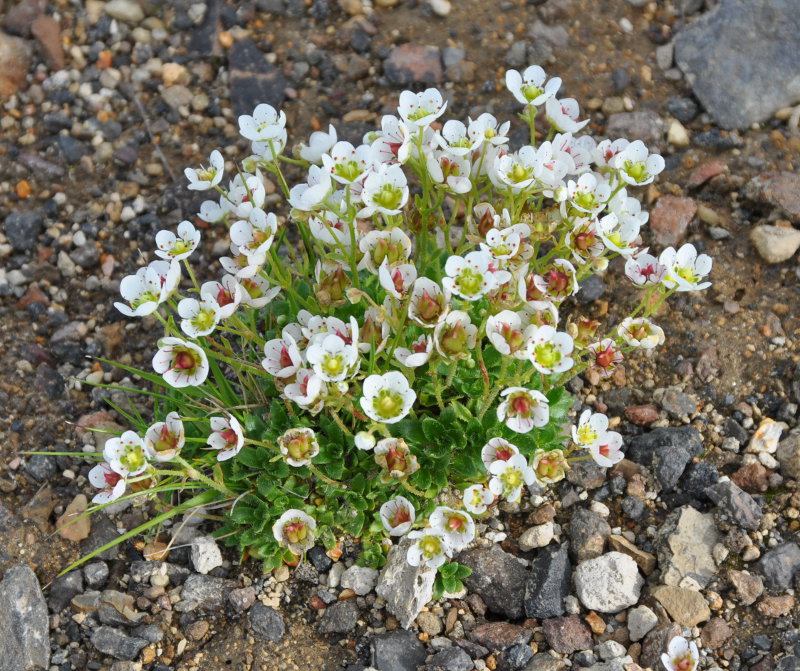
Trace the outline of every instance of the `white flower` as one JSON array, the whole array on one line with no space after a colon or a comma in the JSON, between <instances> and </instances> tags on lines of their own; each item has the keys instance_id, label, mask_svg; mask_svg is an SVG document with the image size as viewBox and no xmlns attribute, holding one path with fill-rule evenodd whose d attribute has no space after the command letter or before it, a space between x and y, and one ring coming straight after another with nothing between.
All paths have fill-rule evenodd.
<instances>
[{"instance_id":1,"label":"white flower","mask_svg":"<svg viewBox=\"0 0 800 671\"><path fill-rule=\"evenodd\" d=\"M220 320L226 319L233 315L239 305L242 301L244 292L242 287L233 275L225 274L220 281L213 281L202 283L200 290L201 296L206 295L214 297L218 307L217 314Z\"/></svg>"},{"instance_id":2,"label":"white flower","mask_svg":"<svg viewBox=\"0 0 800 671\"><path fill-rule=\"evenodd\" d=\"M581 414L577 424L572 427L572 438L576 445L583 448L587 448L603 440L608 429L608 417L601 413L594 413L590 410L585 410Z\"/></svg>"},{"instance_id":3,"label":"white flower","mask_svg":"<svg viewBox=\"0 0 800 671\"><path fill-rule=\"evenodd\" d=\"M644 143L640 139L629 144L609 161L609 165L616 170L623 181L634 186L641 186L651 183L658 174L664 170L665 164L664 160L659 154L650 154Z\"/></svg>"},{"instance_id":4,"label":"white flower","mask_svg":"<svg viewBox=\"0 0 800 671\"><path fill-rule=\"evenodd\" d=\"M351 143L344 141L339 141L331 148L330 153L322 155L322 167L328 171L334 180L345 185L351 185L357 182L361 182L373 164L370 145L363 144L356 148Z\"/></svg>"},{"instance_id":5,"label":"white flower","mask_svg":"<svg viewBox=\"0 0 800 671\"><path fill-rule=\"evenodd\" d=\"M379 165L397 163L404 164L415 151L413 144L413 135L407 125L391 115L383 115L381 123L381 131L379 137L372 142L371 147L372 158L374 165Z\"/></svg>"},{"instance_id":6,"label":"white flower","mask_svg":"<svg viewBox=\"0 0 800 671\"><path fill-rule=\"evenodd\" d=\"M492 257L498 261L501 267L507 267L504 264L514 258L518 253L523 243L523 239L530 230L529 226L522 224L518 224L510 227L501 229L495 228L490 228L486 234L485 242L481 242L480 246L482 250L491 253Z\"/></svg>"},{"instance_id":7,"label":"white flower","mask_svg":"<svg viewBox=\"0 0 800 671\"><path fill-rule=\"evenodd\" d=\"M441 132L437 137L437 141L441 148L452 156L464 157L469 154L482 144L484 137L476 133L474 137L470 137L466 126L460 120L448 120L442 128Z\"/></svg>"},{"instance_id":8,"label":"white flower","mask_svg":"<svg viewBox=\"0 0 800 671\"><path fill-rule=\"evenodd\" d=\"M252 211L262 209L266 198L266 189L262 176L258 174L249 175L243 178L242 175L237 174L232 181L228 191L228 197L233 213L238 217L242 219L248 219Z\"/></svg>"},{"instance_id":9,"label":"white flower","mask_svg":"<svg viewBox=\"0 0 800 671\"><path fill-rule=\"evenodd\" d=\"M574 172L574 163L569 154L556 150L551 142L546 141L541 143L536 151L536 159L534 163L534 174L537 180L544 188L543 192L546 196L555 198L555 191L563 189L563 178L569 173Z\"/></svg>"},{"instance_id":10,"label":"white flower","mask_svg":"<svg viewBox=\"0 0 800 671\"><path fill-rule=\"evenodd\" d=\"M487 488L479 484L471 486L464 490L462 497L463 505L468 511L474 515L481 515L486 512L488 507L494 500L494 494Z\"/></svg>"},{"instance_id":11,"label":"white flower","mask_svg":"<svg viewBox=\"0 0 800 671\"><path fill-rule=\"evenodd\" d=\"M443 101L441 93L436 88L430 88L421 93L414 93L410 91L403 91L400 95L399 100L398 113L406 124L419 128L427 127L435 120L444 113L447 103Z\"/></svg>"},{"instance_id":12,"label":"white flower","mask_svg":"<svg viewBox=\"0 0 800 671\"><path fill-rule=\"evenodd\" d=\"M419 465L416 456L412 453L403 439L390 437L379 440L374 449L374 459L376 463L382 470L380 478L382 482L387 483L393 480L405 480L419 469Z\"/></svg>"},{"instance_id":13,"label":"white flower","mask_svg":"<svg viewBox=\"0 0 800 671\"><path fill-rule=\"evenodd\" d=\"M346 218L330 210L326 210L318 216L313 216L309 218L309 228L312 235L321 242L327 244L346 248L350 248L354 223L349 223Z\"/></svg>"},{"instance_id":14,"label":"white flower","mask_svg":"<svg viewBox=\"0 0 800 671\"><path fill-rule=\"evenodd\" d=\"M661 283L666 276L668 271L667 267L660 263L658 259L644 251L635 256L627 258L625 265L625 274L634 284L640 287L644 287L653 286Z\"/></svg>"},{"instance_id":15,"label":"white flower","mask_svg":"<svg viewBox=\"0 0 800 671\"><path fill-rule=\"evenodd\" d=\"M261 161L272 162L276 161L286 147L288 136L287 132L284 128L279 131L275 137L268 140L258 141L252 142L251 147L253 154L250 158L253 162L257 163Z\"/></svg>"},{"instance_id":16,"label":"white flower","mask_svg":"<svg viewBox=\"0 0 800 671\"><path fill-rule=\"evenodd\" d=\"M177 286L181 275L179 262L174 260L170 262L159 260L151 262L148 266L139 269L135 275L126 276L120 283L120 293L128 304L115 302L115 306L119 311L128 316L144 316L153 313L161 303L165 302Z\"/></svg>"},{"instance_id":17,"label":"white flower","mask_svg":"<svg viewBox=\"0 0 800 671\"><path fill-rule=\"evenodd\" d=\"M433 347L433 338L429 335L421 335L418 339L412 342L410 349L399 347L395 350L395 357L401 365L411 368L422 366L429 360Z\"/></svg>"},{"instance_id":18,"label":"white flower","mask_svg":"<svg viewBox=\"0 0 800 671\"><path fill-rule=\"evenodd\" d=\"M299 370L303 362L302 356L294 338L288 334L284 334L284 338L278 338L267 341L264 345L264 351L265 357L261 362L262 367L270 374L279 378L290 378Z\"/></svg>"},{"instance_id":19,"label":"white flower","mask_svg":"<svg viewBox=\"0 0 800 671\"><path fill-rule=\"evenodd\" d=\"M170 231L162 230L157 233L155 240L158 248L155 252L156 255L164 259L171 260L182 260L187 258L196 248L200 242L201 234L189 221L183 221L178 225L177 232L177 236Z\"/></svg>"},{"instance_id":20,"label":"white flower","mask_svg":"<svg viewBox=\"0 0 800 671\"><path fill-rule=\"evenodd\" d=\"M601 262L604 260L598 258L606 248L599 236L596 229L596 219L581 218L575 217L572 230L568 232L565 243L573 253L573 258L579 263L589 260L596 262Z\"/></svg>"},{"instance_id":21,"label":"white flower","mask_svg":"<svg viewBox=\"0 0 800 671\"><path fill-rule=\"evenodd\" d=\"M699 663L699 652L696 644L680 636L675 636L670 640L667 652L661 655L661 660L667 671L695 671Z\"/></svg>"},{"instance_id":22,"label":"white flower","mask_svg":"<svg viewBox=\"0 0 800 671\"><path fill-rule=\"evenodd\" d=\"M603 242L609 250L617 253L625 257L629 257L635 254L638 248L635 246L635 242L639 235L640 225L632 221L620 222L616 215L612 213L605 216L597 222L597 230Z\"/></svg>"},{"instance_id":23,"label":"white flower","mask_svg":"<svg viewBox=\"0 0 800 671\"><path fill-rule=\"evenodd\" d=\"M392 296L398 299L402 299L407 293L417 278L417 268L412 264L401 264L390 266L386 259L379 268L378 274L380 286Z\"/></svg>"},{"instance_id":24,"label":"white flower","mask_svg":"<svg viewBox=\"0 0 800 671\"><path fill-rule=\"evenodd\" d=\"M295 403L302 408L311 410L313 412L322 408L322 402L321 397L325 388L325 384L320 376L316 375L312 370L303 368L297 371L295 377L295 382L289 384L284 388L283 393L285 397Z\"/></svg>"},{"instance_id":25,"label":"white flower","mask_svg":"<svg viewBox=\"0 0 800 671\"><path fill-rule=\"evenodd\" d=\"M92 503L101 504L109 503L119 498L124 494L126 487L126 481L122 474L116 472L108 463L101 463L94 466L88 473L88 481L95 487L101 490L92 499Z\"/></svg>"},{"instance_id":26,"label":"white flower","mask_svg":"<svg viewBox=\"0 0 800 671\"><path fill-rule=\"evenodd\" d=\"M448 543L454 552L458 552L467 546L475 538L475 525L470 514L444 506L438 506L430 516L429 520L430 528L443 533Z\"/></svg>"},{"instance_id":27,"label":"white flower","mask_svg":"<svg viewBox=\"0 0 800 671\"><path fill-rule=\"evenodd\" d=\"M630 223L638 225L640 227L645 225L649 219L649 213L643 211L641 203L637 198L628 196L626 189L622 188L609 202L607 206L608 212L616 215L622 224Z\"/></svg>"},{"instance_id":28,"label":"white flower","mask_svg":"<svg viewBox=\"0 0 800 671\"><path fill-rule=\"evenodd\" d=\"M545 485L553 484L561 480L565 477L568 466L563 450L559 449L554 449L550 450L537 450L532 460L531 465L538 481Z\"/></svg>"},{"instance_id":29,"label":"white flower","mask_svg":"<svg viewBox=\"0 0 800 671\"><path fill-rule=\"evenodd\" d=\"M670 247L664 250L659 258L659 262L666 267L668 272L662 283L668 288L674 288L679 292L702 290L710 286L711 282L703 282L704 278L710 273L712 266L712 259L708 255L702 254L698 255L694 245L686 243L676 252L674 248Z\"/></svg>"},{"instance_id":30,"label":"white flower","mask_svg":"<svg viewBox=\"0 0 800 671\"><path fill-rule=\"evenodd\" d=\"M571 172L577 175L581 174L589 170L593 161L596 148L596 141L591 136L585 135L576 138L570 133L559 133L554 136L552 143L555 152L568 155L571 158L573 165Z\"/></svg>"},{"instance_id":31,"label":"white flower","mask_svg":"<svg viewBox=\"0 0 800 671\"><path fill-rule=\"evenodd\" d=\"M468 130L468 134L476 149L481 143L487 143L495 146L507 143L508 139L507 134L511 123L507 121L499 125L495 117L488 113L482 113L476 120L469 120Z\"/></svg>"},{"instance_id":32,"label":"white flower","mask_svg":"<svg viewBox=\"0 0 800 671\"><path fill-rule=\"evenodd\" d=\"M240 220L231 225L230 234L232 242L238 246L241 252L247 256L251 263L255 260L261 263L260 259L264 257L271 248L278 226L277 216L273 213L267 213L260 209L253 209L250 213L247 220Z\"/></svg>"},{"instance_id":33,"label":"white flower","mask_svg":"<svg viewBox=\"0 0 800 671\"><path fill-rule=\"evenodd\" d=\"M410 388L408 381L404 375L397 371L391 371L382 375L370 375L363 381L362 390L363 395L359 400L362 409L369 418L375 421L383 423L394 423L399 421L407 415L416 399L416 392Z\"/></svg>"},{"instance_id":34,"label":"white flower","mask_svg":"<svg viewBox=\"0 0 800 671\"><path fill-rule=\"evenodd\" d=\"M634 318L628 317L621 322L618 328L618 333L629 346L645 349L651 349L664 343L665 337L663 330L648 319L644 318Z\"/></svg>"},{"instance_id":35,"label":"white flower","mask_svg":"<svg viewBox=\"0 0 800 671\"><path fill-rule=\"evenodd\" d=\"M607 431L602 440L588 447L592 457L598 465L608 468L613 466L621 461L625 457L621 450L623 443L621 435L613 431Z\"/></svg>"},{"instance_id":36,"label":"white flower","mask_svg":"<svg viewBox=\"0 0 800 671\"><path fill-rule=\"evenodd\" d=\"M434 150L427 155L426 162L428 172L432 180L438 184L445 184L453 193L460 194L468 193L472 187L470 180L471 163L468 159L458 155L452 155L448 153Z\"/></svg>"},{"instance_id":37,"label":"white flower","mask_svg":"<svg viewBox=\"0 0 800 671\"><path fill-rule=\"evenodd\" d=\"M199 346L175 337L165 337L158 342L159 349L153 358L152 364L155 372L162 375L166 383L176 388L201 385L207 378L209 371L209 364L205 353Z\"/></svg>"},{"instance_id":38,"label":"white flower","mask_svg":"<svg viewBox=\"0 0 800 671\"><path fill-rule=\"evenodd\" d=\"M316 374L325 382L340 382L353 375L358 368L359 360L358 344L347 344L339 335L327 334L312 341L306 351L306 358Z\"/></svg>"},{"instance_id":39,"label":"white flower","mask_svg":"<svg viewBox=\"0 0 800 671\"><path fill-rule=\"evenodd\" d=\"M597 144L593 152L593 159L596 166L600 168L612 167L612 160L627 147L630 143L627 139L622 138L614 140L606 139Z\"/></svg>"},{"instance_id":40,"label":"white flower","mask_svg":"<svg viewBox=\"0 0 800 671\"><path fill-rule=\"evenodd\" d=\"M278 444L281 452L290 466L297 467L301 467L310 464L312 459L319 454L320 448L314 431L309 428L301 427L286 431L278 440Z\"/></svg>"},{"instance_id":41,"label":"white flower","mask_svg":"<svg viewBox=\"0 0 800 671\"><path fill-rule=\"evenodd\" d=\"M546 116L552 126L562 133L575 133L582 129L588 123L588 119L578 122L579 110L577 101L571 98L559 100L553 97L547 99L545 109Z\"/></svg>"},{"instance_id":42,"label":"white flower","mask_svg":"<svg viewBox=\"0 0 800 671\"><path fill-rule=\"evenodd\" d=\"M536 369L545 374L561 373L571 369L574 363L569 355L573 352L574 345L572 337L564 332L557 332L553 326L545 325L537 328L531 336L532 343L529 349L530 359Z\"/></svg>"},{"instance_id":43,"label":"white flower","mask_svg":"<svg viewBox=\"0 0 800 671\"><path fill-rule=\"evenodd\" d=\"M210 156L210 167L197 169L185 168L184 173L190 183L187 189L201 191L212 188L220 183L224 173L224 160L221 154L218 150L213 150Z\"/></svg>"},{"instance_id":44,"label":"white flower","mask_svg":"<svg viewBox=\"0 0 800 671\"><path fill-rule=\"evenodd\" d=\"M409 500L402 496L398 496L385 502L381 507L379 513L382 524L388 533L392 536L403 536L410 530L414 523L416 518L416 513L413 505Z\"/></svg>"},{"instance_id":45,"label":"white flower","mask_svg":"<svg viewBox=\"0 0 800 671\"><path fill-rule=\"evenodd\" d=\"M231 205L223 195L218 201L208 200L202 202L198 216L200 219L209 223L217 223L223 220L227 214L231 211Z\"/></svg>"},{"instance_id":46,"label":"white flower","mask_svg":"<svg viewBox=\"0 0 800 671\"><path fill-rule=\"evenodd\" d=\"M363 451L371 451L375 446L377 442L373 434L365 431L359 431L354 437L354 443L356 448Z\"/></svg>"},{"instance_id":47,"label":"white flower","mask_svg":"<svg viewBox=\"0 0 800 671\"><path fill-rule=\"evenodd\" d=\"M527 145L520 148L518 152L501 156L494 162L493 171L490 175L498 185L510 187L513 193L518 193L533 186L536 179L537 165L537 151L534 147Z\"/></svg>"},{"instance_id":48,"label":"white flower","mask_svg":"<svg viewBox=\"0 0 800 671\"><path fill-rule=\"evenodd\" d=\"M491 254L485 251L475 251L468 253L465 257L455 256L450 256L445 263L445 272L448 276L442 279L442 286L448 291L470 301L477 301L496 287L499 280L506 281L502 278L496 278L496 274L490 269L493 261Z\"/></svg>"},{"instance_id":49,"label":"white flower","mask_svg":"<svg viewBox=\"0 0 800 671\"><path fill-rule=\"evenodd\" d=\"M105 460L114 471L125 477L137 476L146 470L148 464L147 457L142 439L133 431L125 431L121 436L108 439L105 444L103 454Z\"/></svg>"},{"instance_id":50,"label":"white flower","mask_svg":"<svg viewBox=\"0 0 800 671\"><path fill-rule=\"evenodd\" d=\"M437 568L444 564L452 554L452 550L442 532L430 529L410 531L408 538L417 542L408 549L407 556L407 562L412 566L423 564L431 568Z\"/></svg>"},{"instance_id":51,"label":"white flower","mask_svg":"<svg viewBox=\"0 0 800 671\"><path fill-rule=\"evenodd\" d=\"M395 227L388 230L373 230L367 233L359 242L359 249L363 255L359 268L364 268L377 275L382 264L386 261L391 265L408 262L411 252L412 242L406 233L399 227Z\"/></svg>"},{"instance_id":52,"label":"white flower","mask_svg":"<svg viewBox=\"0 0 800 671\"><path fill-rule=\"evenodd\" d=\"M579 178L577 182L570 180L567 183L567 189L569 198L573 207L583 212L593 215L597 215L605 206L611 195L611 188L609 184L604 181L599 181L594 174L586 173Z\"/></svg>"},{"instance_id":53,"label":"white flower","mask_svg":"<svg viewBox=\"0 0 800 671\"><path fill-rule=\"evenodd\" d=\"M182 299L178 305L178 313L182 320L180 326L182 331L190 338L196 338L207 335L213 332L219 322L219 306L213 296L209 294L201 294L201 301L191 298Z\"/></svg>"},{"instance_id":54,"label":"white flower","mask_svg":"<svg viewBox=\"0 0 800 671\"><path fill-rule=\"evenodd\" d=\"M258 274L243 273L239 275L239 282L244 291L242 297L242 304L255 308L259 308L263 307L272 301L281 291L281 287L276 287L270 288L267 280Z\"/></svg>"},{"instance_id":55,"label":"white flower","mask_svg":"<svg viewBox=\"0 0 800 671\"><path fill-rule=\"evenodd\" d=\"M328 195L333 185L330 172L323 167L312 165L309 169L307 182L298 184L292 187L288 199L290 206L301 211L312 211L317 209L323 202Z\"/></svg>"},{"instance_id":56,"label":"white flower","mask_svg":"<svg viewBox=\"0 0 800 671\"><path fill-rule=\"evenodd\" d=\"M426 277L420 277L414 283L409 304L408 313L409 318L426 328L433 328L446 317L449 311L449 292L444 292L436 282Z\"/></svg>"},{"instance_id":57,"label":"white flower","mask_svg":"<svg viewBox=\"0 0 800 671\"><path fill-rule=\"evenodd\" d=\"M210 427L212 432L208 438L208 444L210 448L218 450L217 457L217 461L224 461L230 459L239 453L244 444L244 433L241 425L235 417L231 415L227 417L215 416L210 418Z\"/></svg>"},{"instance_id":58,"label":"white flower","mask_svg":"<svg viewBox=\"0 0 800 671\"><path fill-rule=\"evenodd\" d=\"M364 207L358 214L358 218L366 218L378 213L389 215L399 214L408 200L409 194L407 179L400 165L381 165L376 172L372 172L366 177L361 195Z\"/></svg>"},{"instance_id":59,"label":"white flower","mask_svg":"<svg viewBox=\"0 0 800 671\"><path fill-rule=\"evenodd\" d=\"M545 426L549 420L549 403L547 399L541 392L521 387L509 387L501 392L502 401L497 410L498 420L505 423L510 429L518 433L528 433L535 427Z\"/></svg>"},{"instance_id":60,"label":"white flower","mask_svg":"<svg viewBox=\"0 0 800 671\"><path fill-rule=\"evenodd\" d=\"M359 351L365 354L369 354L374 349L376 354L382 352L385 348L391 333L391 327L387 315L391 313L391 299L387 296L384 302L384 307L380 308L375 307L371 307L366 310L364 314L364 322L359 329Z\"/></svg>"},{"instance_id":61,"label":"white flower","mask_svg":"<svg viewBox=\"0 0 800 671\"><path fill-rule=\"evenodd\" d=\"M286 546L295 554L300 554L313 547L315 540L315 534L317 527L316 521L303 511L296 509L289 509L275 522L272 529L273 535L279 544Z\"/></svg>"},{"instance_id":62,"label":"white flower","mask_svg":"<svg viewBox=\"0 0 800 671\"><path fill-rule=\"evenodd\" d=\"M489 317L486 324L486 336L499 353L508 356L512 356L521 360L529 359L528 348L532 334L536 331L536 326L530 324L530 319L527 314L505 310Z\"/></svg>"},{"instance_id":63,"label":"white flower","mask_svg":"<svg viewBox=\"0 0 800 671\"><path fill-rule=\"evenodd\" d=\"M490 465L489 470L491 476L488 487L494 495L505 497L508 502L513 503L520 500L524 486L532 484L536 479L534 471L528 464L524 456L519 453L506 460L497 460Z\"/></svg>"},{"instance_id":64,"label":"white flower","mask_svg":"<svg viewBox=\"0 0 800 671\"><path fill-rule=\"evenodd\" d=\"M179 454L185 443L185 433L183 423L178 413L173 411L168 414L163 422L157 422L149 427L144 438L144 448L148 458L161 462L169 461Z\"/></svg>"},{"instance_id":65,"label":"white flower","mask_svg":"<svg viewBox=\"0 0 800 671\"><path fill-rule=\"evenodd\" d=\"M517 447L501 437L496 437L489 440L482 449L481 454L481 459L485 467L488 471L492 463L498 460L507 460L520 452Z\"/></svg>"},{"instance_id":66,"label":"white flower","mask_svg":"<svg viewBox=\"0 0 800 671\"><path fill-rule=\"evenodd\" d=\"M322 131L316 131L311 134L308 146L301 144L299 150L300 157L310 163L319 163L323 154L327 153L337 142L337 131L333 125L329 124L328 132Z\"/></svg>"},{"instance_id":67,"label":"white flower","mask_svg":"<svg viewBox=\"0 0 800 671\"><path fill-rule=\"evenodd\" d=\"M271 105L265 104L259 104L255 109L252 116L248 115L241 115L238 120L240 133L243 137L253 142L267 141L278 137L284 129L286 121L286 117L283 111L278 112Z\"/></svg>"},{"instance_id":68,"label":"white flower","mask_svg":"<svg viewBox=\"0 0 800 671\"><path fill-rule=\"evenodd\" d=\"M524 105L539 106L555 96L561 86L562 80L557 77L552 78L545 84L546 73L539 65L531 65L521 73L516 70L507 70L505 77L506 86L518 102Z\"/></svg>"},{"instance_id":69,"label":"white flower","mask_svg":"<svg viewBox=\"0 0 800 671\"><path fill-rule=\"evenodd\" d=\"M456 361L469 358L476 344L478 327L472 323L468 313L460 310L455 310L448 313L446 317L437 324L434 330L434 343L438 353L447 360Z\"/></svg>"}]
</instances>

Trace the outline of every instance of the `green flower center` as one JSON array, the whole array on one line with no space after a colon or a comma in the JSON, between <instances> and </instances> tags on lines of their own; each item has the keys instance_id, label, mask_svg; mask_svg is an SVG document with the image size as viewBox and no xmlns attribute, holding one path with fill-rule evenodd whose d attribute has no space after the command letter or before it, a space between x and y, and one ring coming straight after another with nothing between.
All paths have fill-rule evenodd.
<instances>
[{"instance_id":1,"label":"green flower center","mask_svg":"<svg viewBox=\"0 0 800 671\"><path fill-rule=\"evenodd\" d=\"M692 269L688 267L682 267L676 269L676 274L687 282L694 285L697 281L697 277Z\"/></svg>"},{"instance_id":2,"label":"green flower center","mask_svg":"<svg viewBox=\"0 0 800 671\"><path fill-rule=\"evenodd\" d=\"M175 256L186 253L192 250L192 247L190 243L182 239L175 240L172 250L172 255Z\"/></svg>"},{"instance_id":3,"label":"green flower center","mask_svg":"<svg viewBox=\"0 0 800 671\"><path fill-rule=\"evenodd\" d=\"M205 169L201 168L201 169L197 171L198 178L202 181L212 181L216 175L216 171L212 168Z\"/></svg>"},{"instance_id":4,"label":"green flower center","mask_svg":"<svg viewBox=\"0 0 800 671\"><path fill-rule=\"evenodd\" d=\"M521 92L528 102L530 102L534 100L538 97L544 92L543 89L533 84L522 85Z\"/></svg>"},{"instance_id":5,"label":"green flower center","mask_svg":"<svg viewBox=\"0 0 800 671\"><path fill-rule=\"evenodd\" d=\"M388 210L397 210L402 200L402 190L390 184L384 184L377 193L374 194L373 201L379 206Z\"/></svg>"},{"instance_id":6,"label":"green flower center","mask_svg":"<svg viewBox=\"0 0 800 671\"><path fill-rule=\"evenodd\" d=\"M584 424L578 428L577 432L578 440L583 444L589 444L594 442L598 437L598 433L588 424Z\"/></svg>"},{"instance_id":7,"label":"green flower center","mask_svg":"<svg viewBox=\"0 0 800 671\"><path fill-rule=\"evenodd\" d=\"M541 365L548 367L552 367L562 360L562 355L553 343L544 343L535 346L534 348L536 359Z\"/></svg>"},{"instance_id":8,"label":"green flower center","mask_svg":"<svg viewBox=\"0 0 800 671\"><path fill-rule=\"evenodd\" d=\"M574 198L575 204L579 207L588 210L595 208L597 204L596 198L594 192L585 192L581 191Z\"/></svg>"},{"instance_id":9,"label":"green flower center","mask_svg":"<svg viewBox=\"0 0 800 671\"><path fill-rule=\"evenodd\" d=\"M322 365L323 370L331 377L334 377L342 373L344 369L344 363L341 355L325 355Z\"/></svg>"},{"instance_id":10,"label":"green flower center","mask_svg":"<svg viewBox=\"0 0 800 671\"><path fill-rule=\"evenodd\" d=\"M522 474L520 470L516 468L507 468L500 477L501 480L507 490L512 490L521 487L524 482Z\"/></svg>"},{"instance_id":11,"label":"green flower center","mask_svg":"<svg viewBox=\"0 0 800 671\"><path fill-rule=\"evenodd\" d=\"M378 392L377 396L373 399L373 408L378 416L384 419L389 419L397 416L402 412L403 404L403 398L399 393L385 389Z\"/></svg>"},{"instance_id":12,"label":"green flower center","mask_svg":"<svg viewBox=\"0 0 800 671\"><path fill-rule=\"evenodd\" d=\"M441 540L435 536L425 536L420 543L420 547L425 557L429 559L438 555L441 554L442 550Z\"/></svg>"},{"instance_id":13,"label":"green flower center","mask_svg":"<svg viewBox=\"0 0 800 671\"><path fill-rule=\"evenodd\" d=\"M335 164L334 172L337 176L350 181L354 181L360 176L363 170L359 163L355 160L351 160Z\"/></svg>"},{"instance_id":14,"label":"green flower center","mask_svg":"<svg viewBox=\"0 0 800 671\"><path fill-rule=\"evenodd\" d=\"M648 178L647 169L645 163L640 162L635 164L631 161L626 161L624 165L624 171L629 176L637 183L644 181Z\"/></svg>"},{"instance_id":15,"label":"green flower center","mask_svg":"<svg viewBox=\"0 0 800 671\"><path fill-rule=\"evenodd\" d=\"M204 308L199 311L191 321L192 325L200 331L212 329L216 322L216 317L214 312L212 309Z\"/></svg>"},{"instance_id":16,"label":"green flower center","mask_svg":"<svg viewBox=\"0 0 800 671\"><path fill-rule=\"evenodd\" d=\"M419 107L408 115L408 118L413 121L417 121L426 117L432 114L433 112L429 110L422 107Z\"/></svg>"},{"instance_id":17,"label":"green flower center","mask_svg":"<svg viewBox=\"0 0 800 671\"><path fill-rule=\"evenodd\" d=\"M126 470L133 472L139 469L145 462L145 456L143 450L137 447L127 447L123 455L120 456L119 461Z\"/></svg>"},{"instance_id":18,"label":"green flower center","mask_svg":"<svg viewBox=\"0 0 800 671\"><path fill-rule=\"evenodd\" d=\"M516 163L508 174L510 181L518 183L528 180L532 177L532 170L518 163Z\"/></svg>"},{"instance_id":19,"label":"green flower center","mask_svg":"<svg viewBox=\"0 0 800 671\"><path fill-rule=\"evenodd\" d=\"M159 298L159 294L157 294L153 291L146 291L131 302L131 307L134 309L138 308L142 304L150 302L158 302Z\"/></svg>"},{"instance_id":20,"label":"green flower center","mask_svg":"<svg viewBox=\"0 0 800 671\"><path fill-rule=\"evenodd\" d=\"M464 268L459 274L455 282L462 294L470 296L479 293L483 285L483 277L477 272L470 268Z\"/></svg>"}]
</instances>

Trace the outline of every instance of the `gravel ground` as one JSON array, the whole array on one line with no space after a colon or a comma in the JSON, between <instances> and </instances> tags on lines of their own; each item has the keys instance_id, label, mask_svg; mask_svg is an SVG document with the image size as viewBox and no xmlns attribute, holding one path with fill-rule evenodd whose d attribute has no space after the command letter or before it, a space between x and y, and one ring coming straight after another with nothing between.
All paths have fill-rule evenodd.
<instances>
[{"instance_id":1,"label":"gravel ground","mask_svg":"<svg viewBox=\"0 0 800 671\"><path fill-rule=\"evenodd\" d=\"M659 655L673 635L695 636L704 652L703 668L793 671L800 661L800 618L794 592L800 585L800 434L799 197L797 117L784 90L797 54L761 23L798 21L788 0L758 0L748 5L742 39L760 40L759 47L694 55L725 31L715 27L721 11L735 31L740 0L724 0L715 14L700 0L399 1L325 0L56 2L7 0L0 42L0 137L0 222L0 562L0 599L11 608L0 614L1 669L100 670L286 669L479 670L565 671L569 667L616 671L659 666ZM400 591L386 587L391 577L353 569L359 547L347 544L336 562L315 548L307 565L263 577L257 566L223 554L221 565L197 518L123 545L74 573L55 578L66 565L144 519L148 510L122 506L55 534L65 508L86 505L88 463L78 457L26 456L25 450L95 452L98 438L83 428L120 422L104 403L105 393L80 381L123 381L125 376L87 356L147 364L154 333L124 319L112 306L121 279L146 259L154 232L195 214L199 200L186 190L181 170L219 148L232 159L245 155L234 120L261 101L283 106L295 141L332 121L345 139L356 140L394 106L401 88L439 84L451 97L449 111L458 118L486 111L511 119L516 109L501 84L504 69L540 62L582 103L596 135L639 137L665 154L667 169L645 195L652 217L644 241L656 249L688 240L715 258L711 290L675 299L659 317L668 341L655 357L634 359L610 380L576 379L570 384L581 405L607 413L626 440L627 459L609 473L583 464L550 494L536 491L483 524L483 540L460 557L475 570L466 592L429 605L404 628ZM613 321L635 300L613 263L608 276L583 287L574 309ZM206 230L205 261L212 267L226 250L218 231ZM145 561L175 534L179 540L165 561ZM752 79L742 99L726 65Z\"/></svg>"}]
</instances>

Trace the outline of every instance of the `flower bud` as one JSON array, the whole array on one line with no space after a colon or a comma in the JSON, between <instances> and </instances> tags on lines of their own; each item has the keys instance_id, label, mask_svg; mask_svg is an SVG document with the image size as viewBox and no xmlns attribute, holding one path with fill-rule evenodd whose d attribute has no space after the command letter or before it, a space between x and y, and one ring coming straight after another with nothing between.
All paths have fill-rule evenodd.
<instances>
[{"instance_id":1,"label":"flower bud","mask_svg":"<svg viewBox=\"0 0 800 671\"><path fill-rule=\"evenodd\" d=\"M562 450L558 449L536 454L533 460L532 466L538 480L544 483L553 483L559 481L565 477L565 473L568 467L566 459Z\"/></svg>"}]
</instances>

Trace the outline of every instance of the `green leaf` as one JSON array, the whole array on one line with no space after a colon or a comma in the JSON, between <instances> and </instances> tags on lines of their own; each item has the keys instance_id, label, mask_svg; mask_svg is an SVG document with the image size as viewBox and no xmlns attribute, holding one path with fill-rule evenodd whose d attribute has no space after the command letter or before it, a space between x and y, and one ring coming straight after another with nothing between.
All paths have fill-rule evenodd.
<instances>
[{"instance_id":1,"label":"green leaf","mask_svg":"<svg viewBox=\"0 0 800 671\"><path fill-rule=\"evenodd\" d=\"M425 439L429 441L436 441L441 438L444 432L444 429L439 421L431 417L424 417L421 422L422 429Z\"/></svg>"},{"instance_id":2,"label":"green leaf","mask_svg":"<svg viewBox=\"0 0 800 671\"><path fill-rule=\"evenodd\" d=\"M444 578L448 578L452 577L456 575L458 570L459 564L455 562L448 562L439 567L439 571L440 575Z\"/></svg>"}]
</instances>

